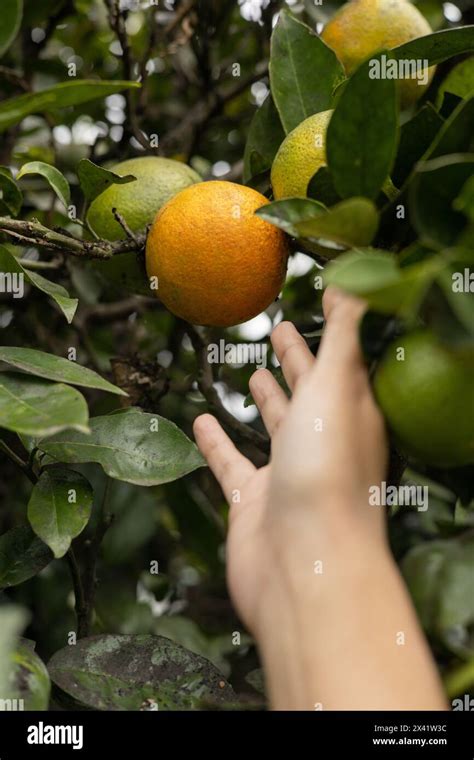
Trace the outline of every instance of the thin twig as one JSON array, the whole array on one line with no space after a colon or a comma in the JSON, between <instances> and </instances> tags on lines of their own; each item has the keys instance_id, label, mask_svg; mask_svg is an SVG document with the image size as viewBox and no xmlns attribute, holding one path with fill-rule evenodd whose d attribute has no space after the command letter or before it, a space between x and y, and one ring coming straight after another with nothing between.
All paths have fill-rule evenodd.
<instances>
[{"instance_id":1,"label":"thin twig","mask_svg":"<svg viewBox=\"0 0 474 760\"><path fill-rule=\"evenodd\" d=\"M137 244L137 239L135 234L128 225L124 217L120 214L116 208L112 208L112 213L115 219L125 232L126 236L130 238Z\"/></svg>"},{"instance_id":2,"label":"thin twig","mask_svg":"<svg viewBox=\"0 0 474 760\"><path fill-rule=\"evenodd\" d=\"M134 63L132 59L125 22L128 14L128 10L121 10L119 0L105 0L108 11L109 24L112 30L115 34L122 50L122 56L123 72L125 79L132 81L135 79L134 72ZM146 151L152 150L149 142L139 127L136 111L134 96L131 90L126 90L125 97L127 106L128 124L130 133ZM124 129L124 134L128 131Z\"/></svg>"},{"instance_id":3,"label":"thin twig","mask_svg":"<svg viewBox=\"0 0 474 760\"><path fill-rule=\"evenodd\" d=\"M199 389L218 418L235 433L245 440L250 442L261 451L268 454L270 447L270 443L268 437L234 417L223 405L220 399L214 384L214 379L211 366L208 360L208 345L202 337L196 327L192 325L187 325L187 331L196 353L199 367L197 380Z\"/></svg>"},{"instance_id":4,"label":"thin twig","mask_svg":"<svg viewBox=\"0 0 474 760\"><path fill-rule=\"evenodd\" d=\"M75 599L75 609L77 624L77 636L80 638L87 636L87 608L80 570L74 550L71 546L66 556L69 565Z\"/></svg>"},{"instance_id":5,"label":"thin twig","mask_svg":"<svg viewBox=\"0 0 474 760\"><path fill-rule=\"evenodd\" d=\"M19 263L25 268L35 271L48 270L57 270L62 266L64 262L62 257L58 257L50 261L39 261L25 258L19 259Z\"/></svg>"},{"instance_id":6,"label":"thin twig","mask_svg":"<svg viewBox=\"0 0 474 760\"><path fill-rule=\"evenodd\" d=\"M8 235L21 245L28 246L33 246L47 250L90 259L108 259L117 254L133 251L140 251L144 249L146 234L136 234L133 239L123 240L111 243L105 240L96 240L92 241L82 240L64 231L52 230L42 224L35 219L26 221L14 219L7 217L0 217L0 231Z\"/></svg>"},{"instance_id":7,"label":"thin twig","mask_svg":"<svg viewBox=\"0 0 474 760\"><path fill-rule=\"evenodd\" d=\"M268 66L265 62L256 66L255 72L225 91L210 91L190 109L183 119L164 136L160 145L160 154L166 154L174 146L181 143L188 135L192 134L191 144L195 143L195 137L208 121L220 113L227 104L240 95L249 87L268 73Z\"/></svg>"},{"instance_id":8,"label":"thin twig","mask_svg":"<svg viewBox=\"0 0 474 760\"><path fill-rule=\"evenodd\" d=\"M38 479L30 466L24 461L2 440L0 440L0 448L13 463L24 473L33 484L36 484Z\"/></svg>"},{"instance_id":9,"label":"thin twig","mask_svg":"<svg viewBox=\"0 0 474 760\"><path fill-rule=\"evenodd\" d=\"M77 622L77 635L79 639L90 635L93 615L97 581L96 570L100 548L103 538L113 519L113 515L107 512L107 504L110 491L111 479L107 478L103 497L100 507L94 532L91 538L84 542L86 553L85 565L82 574L72 546L68 553L68 557L75 595L75 607Z\"/></svg>"}]
</instances>

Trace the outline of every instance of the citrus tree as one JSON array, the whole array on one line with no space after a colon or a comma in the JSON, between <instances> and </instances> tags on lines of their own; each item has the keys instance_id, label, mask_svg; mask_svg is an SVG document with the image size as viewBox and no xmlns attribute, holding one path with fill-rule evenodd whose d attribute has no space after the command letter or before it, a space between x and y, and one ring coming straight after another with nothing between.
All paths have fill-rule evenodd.
<instances>
[{"instance_id":1,"label":"citrus tree","mask_svg":"<svg viewBox=\"0 0 474 760\"><path fill-rule=\"evenodd\" d=\"M247 388L255 367L266 363L286 389L268 343L270 330L283 318L294 321L316 355L323 328L321 295L328 284L365 298L369 308L360 325L360 339L391 438L390 469L373 502L387 510L391 540L452 700L474 690L474 302L474 30L470 3L354 0L350 3L226 0L4 0L0 41L0 323L0 459L2 463L0 529L0 701L9 708L47 709L50 704L107 710L262 708L266 701L255 645L236 617L225 590L226 504L191 437L195 415L211 410L247 456L260 466L269 458L269 441Z\"/></svg>"}]
</instances>

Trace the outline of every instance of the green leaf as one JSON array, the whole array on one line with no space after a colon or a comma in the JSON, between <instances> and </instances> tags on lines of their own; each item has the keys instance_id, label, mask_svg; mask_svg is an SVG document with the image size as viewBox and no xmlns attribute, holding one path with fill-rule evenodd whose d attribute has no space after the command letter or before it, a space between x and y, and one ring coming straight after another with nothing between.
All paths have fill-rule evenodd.
<instances>
[{"instance_id":1,"label":"green leaf","mask_svg":"<svg viewBox=\"0 0 474 760\"><path fill-rule=\"evenodd\" d=\"M74 362L58 356L37 350L28 348L6 346L0 348L0 360L16 368L39 377L59 382L103 390L118 395L127 396L126 392L104 379L95 372Z\"/></svg>"},{"instance_id":2,"label":"green leaf","mask_svg":"<svg viewBox=\"0 0 474 760\"><path fill-rule=\"evenodd\" d=\"M60 308L69 323L72 321L78 305L78 299L71 298L65 288L58 284L50 281L35 272L28 270L22 266L16 257L4 246L0 245L0 272L21 275L24 280L37 288L52 298Z\"/></svg>"},{"instance_id":3,"label":"green leaf","mask_svg":"<svg viewBox=\"0 0 474 760\"><path fill-rule=\"evenodd\" d=\"M67 646L54 654L48 664L48 670L55 685L60 689L63 696L62 702L104 711L129 710L180 710L199 709L201 699L218 704L235 698L233 690L224 680L220 671L205 658L192 652L164 637L156 635L101 635L80 639L75 646Z\"/></svg>"},{"instance_id":4,"label":"green leaf","mask_svg":"<svg viewBox=\"0 0 474 760\"><path fill-rule=\"evenodd\" d=\"M0 373L0 427L22 434L40 437L48 436L69 428L87 433L88 409L84 398L78 391L66 385L52 383L48 381L14 373Z\"/></svg>"},{"instance_id":5,"label":"green leaf","mask_svg":"<svg viewBox=\"0 0 474 760\"><path fill-rule=\"evenodd\" d=\"M59 84L41 91L26 94L4 100L0 105L0 132L21 121L28 115L38 113L49 113L60 109L78 105L97 99L106 97L112 94L134 87L140 87L139 83L126 81L86 80L78 80Z\"/></svg>"},{"instance_id":6,"label":"green leaf","mask_svg":"<svg viewBox=\"0 0 474 760\"><path fill-rule=\"evenodd\" d=\"M327 162L333 178L335 188L341 197L360 196L375 198L390 173L395 156L397 141L397 124L396 85L394 80L386 79L371 79L369 74L372 58L359 67L348 81L339 99L329 124L326 143L327 151Z\"/></svg>"},{"instance_id":7,"label":"green leaf","mask_svg":"<svg viewBox=\"0 0 474 760\"><path fill-rule=\"evenodd\" d=\"M111 184L125 184L136 180L136 177L132 175L121 176L109 170L95 164L88 159L80 159L77 169L77 173L80 185L86 200L90 202L107 189Z\"/></svg>"},{"instance_id":8,"label":"green leaf","mask_svg":"<svg viewBox=\"0 0 474 760\"><path fill-rule=\"evenodd\" d=\"M26 640L21 640L12 655L13 667L10 682L9 698L23 701L23 708L28 711L43 711L48 709L51 686L49 675L45 665Z\"/></svg>"},{"instance_id":9,"label":"green leaf","mask_svg":"<svg viewBox=\"0 0 474 760\"><path fill-rule=\"evenodd\" d=\"M414 117L405 123L400 130L400 139L395 164L392 173L392 179L396 187L401 187L412 171L416 163L422 158L445 122L430 103L427 103L416 113Z\"/></svg>"},{"instance_id":10,"label":"green leaf","mask_svg":"<svg viewBox=\"0 0 474 760\"><path fill-rule=\"evenodd\" d=\"M439 273L437 281L443 291L447 301L459 322L467 332L472 336L474 335L474 301L473 297L474 285L474 279L472 270L467 263L460 260L451 262Z\"/></svg>"},{"instance_id":11,"label":"green leaf","mask_svg":"<svg viewBox=\"0 0 474 760\"><path fill-rule=\"evenodd\" d=\"M40 449L60 461L72 464L94 462L99 463L110 477L139 485L148 486L156 485L177 479L205 464L196 447L174 423L157 415L146 413L134 408L124 412L90 419L91 435L72 432L58 435L38 443Z\"/></svg>"},{"instance_id":12,"label":"green leaf","mask_svg":"<svg viewBox=\"0 0 474 760\"><path fill-rule=\"evenodd\" d=\"M79 535L88 523L91 513L93 497L93 491L87 480L79 473L71 470L56 468L49 468L44 471L32 491L28 505L28 519L33 530L51 549L56 559L64 556L70 546L72 539Z\"/></svg>"},{"instance_id":13,"label":"green leaf","mask_svg":"<svg viewBox=\"0 0 474 760\"><path fill-rule=\"evenodd\" d=\"M411 549L402 561L402 569L422 624L426 631L443 643L451 650L463 657L474 654L474 641L469 638L469 630L474 623L474 595L472 591L472 579L474 571L474 540L465 540L451 539L426 542Z\"/></svg>"},{"instance_id":14,"label":"green leaf","mask_svg":"<svg viewBox=\"0 0 474 760\"><path fill-rule=\"evenodd\" d=\"M471 222L474 222L474 175L469 178L462 188L458 196L453 203L453 207L457 210L465 214Z\"/></svg>"},{"instance_id":15,"label":"green leaf","mask_svg":"<svg viewBox=\"0 0 474 760\"><path fill-rule=\"evenodd\" d=\"M472 127L474 122L474 95L460 102L441 128L432 144L423 158L425 160L445 155L456 153L465 153L474 152L474 131Z\"/></svg>"},{"instance_id":16,"label":"green leaf","mask_svg":"<svg viewBox=\"0 0 474 760\"><path fill-rule=\"evenodd\" d=\"M377 209L371 201L365 198L353 197L334 205L323 214L313 219L298 225L299 236L312 240L329 240L340 245L348 247L370 245L377 231L379 220Z\"/></svg>"},{"instance_id":17,"label":"green leaf","mask_svg":"<svg viewBox=\"0 0 474 760\"><path fill-rule=\"evenodd\" d=\"M42 161L32 161L24 164L21 168L17 176L17 181L26 175L35 174L43 176L47 181L59 199L67 209L70 202L70 188L68 182L60 171L56 167Z\"/></svg>"},{"instance_id":18,"label":"green leaf","mask_svg":"<svg viewBox=\"0 0 474 760\"><path fill-rule=\"evenodd\" d=\"M353 198L343 201L328 209L316 201L309 199L294 198L277 201L263 206L256 211L260 217L280 228L295 238L318 242L326 240L347 247L358 245L368 245L372 240L377 230L378 222L377 210L372 202L364 198ZM331 249L328 249L328 255L335 255L330 253Z\"/></svg>"},{"instance_id":19,"label":"green leaf","mask_svg":"<svg viewBox=\"0 0 474 760\"><path fill-rule=\"evenodd\" d=\"M6 167L0 166L0 213L7 215L17 216L22 204L22 194L17 186L10 170Z\"/></svg>"},{"instance_id":20,"label":"green leaf","mask_svg":"<svg viewBox=\"0 0 474 760\"><path fill-rule=\"evenodd\" d=\"M333 179L327 166L323 166L315 173L308 184L307 192L307 196L322 203L326 206L331 206L341 200L341 199L334 187Z\"/></svg>"},{"instance_id":21,"label":"green leaf","mask_svg":"<svg viewBox=\"0 0 474 760\"><path fill-rule=\"evenodd\" d=\"M1 9L2 17L0 27L0 57L6 52L14 40L20 28L23 11L23 0L3 0Z\"/></svg>"},{"instance_id":22,"label":"green leaf","mask_svg":"<svg viewBox=\"0 0 474 760\"><path fill-rule=\"evenodd\" d=\"M324 43L320 37L307 26L294 18L288 11L282 10L271 38L270 73L271 91L283 125L287 133L308 117L316 113L330 109L332 105L332 94L335 87L344 77L343 69L334 52Z\"/></svg>"},{"instance_id":23,"label":"green leaf","mask_svg":"<svg viewBox=\"0 0 474 760\"><path fill-rule=\"evenodd\" d=\"M14 528L0 536L0 589L18 585L34 576L46 567L53 558L51 551L34 533L28 525L22 525Z\"/></svg>"},{"instance_id":24,"label":"green leaf","mask_svg":"<svg viewBox=\"0 0 474 760\"><path fill-rule=\"evenodd\" d=\"M470 25L436 32L410 41L391 50L391 56L401 59L427 60L429 66L435 65L458 55L474 51L474 25Z\"/></svg>"},{"instance_id":25,"label":"green leaf","mask_svg":"<svg viewBox=\"0 0 474 760\"><path fill-rule=\"evenodd\" d=\"M295 198L291 198L272 202L257 209L255 213L263 219L282 229L290 235L294 237L299 237L298 226L301 222L309 220L325 212L325 207L320 203L311 199Z\"/></svg>"},{"instance_id":26,"label":"green leaf","mask_svg":"<svg viewBox=\"0 0 474 760\"><path fill-rule=\"evenodd\" d=\"M13 664L11 658L16 642L17 638L27 622L27 616L25 611L19 606L9 604L0 606L0 699L6 699L9 692L11 675L13 668ZM2 538L0 537L0 547ZM0 564L1 562L1 553L0 555Z\"/></svg>"},{"instance_id":27,"label":"green leaf","mask_svg":"<svg viewBox=\"0 0 474 760\"><path fill-rule=\"evenodd\" d=\"M444 264L441 260L431 259L422 263L400 269L395 255L381 250L370 249L346 252L324 269L323 277L325 286L332 285L365 299L372 310L386 314L396 314L412 319L424 295Z\"/></svg>"},{"instance_id":28,"label":"green leaf","mask_svg":"<svg viewBox=\"0 0 474 760\"><path fill-rule=\"evenodd\" d=\"M410 218L423 243L440 249L454 245L467 224L467 219L463 213L455 209L454 204L464 184L474 172L474 155L453 154L426 161L418 165L416 173L410 185L409 198Z\"/></svg>"},{"instance_id":29,"label":"green leaf","mask_svg":"<svg viewBox=\"0 0 474 760\"><path fill-rule=\"evenodd\" d=\"M266 170L270 169L277 151L285 136L280 119L271 95L268 95L261 107L255 113L249 127L244 154L244 166L243 177L244 183L248 183L251 179Z\"/></svg>"},{"instance_id":30,"label":"green leaf","mask_svg":"<svg viewBox=\"0 0 474 760\"><path fill-rule=\"evenodd\" d=\"M444 95L447 92L458 96L463 99L472 94L474 90L474 55L462 61L452 68L442 82L438 89L436 102L439 109L442 106Z\"/></svg>"}]
</instances>

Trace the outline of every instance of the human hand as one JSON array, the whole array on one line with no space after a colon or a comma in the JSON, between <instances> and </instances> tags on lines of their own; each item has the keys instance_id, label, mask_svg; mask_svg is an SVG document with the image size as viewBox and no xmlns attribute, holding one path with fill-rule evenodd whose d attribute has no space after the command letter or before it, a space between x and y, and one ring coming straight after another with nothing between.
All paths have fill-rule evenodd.
<instances>
[{"instance_id":1,"label":"human hand","mask_svg":"<svg viewBox=\"0 0 474 760\"><path fill-rule=\"evenodd\" d=\"M194 421L197 444L222 487L230 507L227 553L228 581L232 597L243 619L251 630L258 631L267 602L279 595L283 577L292 586L288 593L297 594L314 572L315 562L329 562L335 553L344 553L357 542L373 545L384 541L384 518L381 509L368 508L369 486L383 479L387 458L387 446L383 420L374 400L359 346L358 325L364 309L362 302L333 290L327 290L323 303L327 324L316 361L302 337L290 323L281 323L273 332L271 340L292 395L291 401L268 370L256 370L250 381L250 389L272 440L271 462L259 470L238 451L215 419L207 414Z\"/></svg>"},{"instance_id":2,"label":"human hand","mask_svg":"<svg viewBox=\"0 0 474 760\"><path fill-rule=\"evenodd\" d=\"M230 505L227 565L230 594L243 620L257 638L273 709L446 709L446 702L435 665L423 636L410 599L387 545L383 508L369 505L369 488L384 479L388 452L383 420L373 398L359 345L358 324L365 307L357 300L329 289L324 296L326 327L316 360L291 323L281 323L270 337L292 395L290 402L269 372L260 369L251 377L250 388L272 440L271 462L259 470L238 451L212 415L203 415L195 421L195 436Z\"/></svg>"}]
</instances>

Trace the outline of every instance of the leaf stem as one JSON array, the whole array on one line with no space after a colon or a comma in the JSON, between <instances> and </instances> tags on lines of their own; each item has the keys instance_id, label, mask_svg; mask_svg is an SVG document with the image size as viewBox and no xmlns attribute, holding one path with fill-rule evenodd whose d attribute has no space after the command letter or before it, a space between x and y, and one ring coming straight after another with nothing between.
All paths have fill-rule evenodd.
<instances>
[{"instance_id":1,"label":"leaf stem","mask_svg":"<svg viewBox=\"0 0 474 760\"><path fill-rule=\"evenodd\" d=\"M13 463L26 475L33 484L36 484L38 479L31 467L16 454L4 441L0 439L0 448Z\"/></svg>"}]
</instances>

